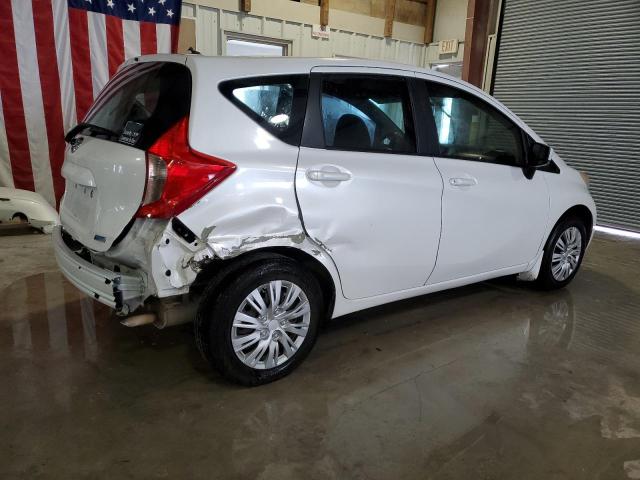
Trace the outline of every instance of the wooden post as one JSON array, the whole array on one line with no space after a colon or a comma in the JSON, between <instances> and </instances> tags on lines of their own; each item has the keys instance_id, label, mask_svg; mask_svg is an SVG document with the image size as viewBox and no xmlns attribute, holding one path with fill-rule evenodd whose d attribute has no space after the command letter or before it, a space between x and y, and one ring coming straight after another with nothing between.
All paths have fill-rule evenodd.
<instances>
[{"instance_id":1,"label":"wooden post","mask_svg":"<svg viewBox=\"0 0 640 480\"><path fill-rule=\"evenodd\" d=\"M330 0L320 0L320 25L323 26L327 26L329 23L329 6Z\"/></svg>"},{"instance_id":2,"label":"wooden post","mask_svg":"<svg viewBox=\"0 0 640 480\"><path fill-rule=\"evenodd\" d=\"M487 41L488 19L489 13L490 0L469 0L468 5L467 19L465 36L463 70L462 73L462 79L482 89L485 52Z\"/></svg>"},{"instance_id":3,"label":"wooden post","mask_svg":"<svg viewBox=\"0 0 640 480\"><path fill-rule=\"evenodd\" d=\"M424 43L429 44L433 42L434 26L437 0L427 0L427 7L425 25L425 30Z\"/></svg>"},{"instance_id":4,"label":"wooden post","mask_svg":"<svg viewBox=\"0 0 640 480\"><path fill-rule=\"evenodd\" d=\"M397 0L386 0L385 18L384 33L384 37L391 38L393 34L393 22L394 22Z\"/></svg>"},{"instance_id":5,"label":"wooden post","mask_svg":"<svg viewBox=\"0 0 640 480\"><path fill-rule=\"evenodd\" d=\"M240 3L240 10L245 13L249 13L251 10L251 0L241 0Z\"/></svg>"}]
</instances>

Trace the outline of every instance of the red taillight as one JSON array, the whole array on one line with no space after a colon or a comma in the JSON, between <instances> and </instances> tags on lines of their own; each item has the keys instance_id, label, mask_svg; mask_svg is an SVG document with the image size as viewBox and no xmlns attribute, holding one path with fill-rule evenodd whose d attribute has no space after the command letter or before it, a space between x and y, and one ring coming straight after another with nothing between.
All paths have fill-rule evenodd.
<instances>
[{"instance_id":1,"label":"red taillight","mask_svg":"<svg viewBox=\"0 0 640 480\"><path fill-rule=\"evenodd\" d=\"M170 218L177 215L189 207L196 201L231 174L236 169L235 165L224 160L195 151L188 145L188 117L184 117L156 141L149 149L147 153L147 180L143 202L136 215L137 217L160 218Z\"/></svg>"}]
</instances>

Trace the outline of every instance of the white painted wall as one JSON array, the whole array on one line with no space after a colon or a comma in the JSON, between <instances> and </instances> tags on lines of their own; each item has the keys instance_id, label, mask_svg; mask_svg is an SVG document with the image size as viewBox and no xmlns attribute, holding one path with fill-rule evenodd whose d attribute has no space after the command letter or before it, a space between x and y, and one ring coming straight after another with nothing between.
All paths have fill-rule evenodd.
<instances>
[{"instance_id":1,"label":"white painted wall","mask_svg":"<svg viewBox=\"0 0 640 480\"><path fill-rule=\"evenodd\" d=\"M438 31L438 11L437 9L435 31L441 32L443 39L458 38L461 42L458 54L440 59L437 52L437 43L426 45L422 42L424 28L396 22L394 26L394 39L383 38L384 20L363 15L332 9L330 13L330 39L312 39L312 25L319 23L319 7L287 0L252 0L252 13L245 14L238 11L239 2L235 0L195 0L183 4L182 16L196 19L196 49L206 55L224 55L225 32L241 33L291 42L290 54L294 56L319 57L345 56L387 60L419 66L426 66L441 61L462 61L463 53L464 24L466 15L466 0L440 0L438 8L446 13L440 15L445 23ZM458 20L463 24L461 37L450 35L459 33L459 29L452 16L459 8L440 7L440 4L457 3L461 1L465 3L463 18Z\"/></svg>"},{"instance_id":2,"label":"white painted wall","mask_svg":"<svg viewBox=\"0 0 640 480\"><path fill-rule=\"evenodd\" d=\"M463 42L465 35L467 11L468 0L438 0L436 8L436 12L434 26L434 41L453 39L457 39Z\"/></svg>"}]
</instances>

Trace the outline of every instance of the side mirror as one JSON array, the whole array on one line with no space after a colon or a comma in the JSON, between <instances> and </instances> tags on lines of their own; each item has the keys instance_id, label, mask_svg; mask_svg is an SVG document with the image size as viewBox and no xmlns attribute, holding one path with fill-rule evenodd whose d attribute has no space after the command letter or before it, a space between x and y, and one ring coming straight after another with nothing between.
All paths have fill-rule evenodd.
<instances>
[{"instance_id":1,"label":"side mirror","mask_svg":"<svg viewBox=\"0 0 640 480\"><path fill-rule=\"evenodd\" d=\"M523 168L523 172L526 178L532 179L535 174L536 169L544 167L550 164L550 158L551 148L544 144L535 142L531 141L527 154L527 160L526 164Z\"/></svg>"},{"instance_id":2,"label":"side mirror","mask_svg":"<svg viewBox=\"0 0 640 480\"><path fill-rule=\"evenodd\" d=\"M546 166L550 163L550 155L551 151L550 147L541 143L533 143L530 148L527 160L528 167L534 168L538 168Z\"/></svg>"}]
</instances>

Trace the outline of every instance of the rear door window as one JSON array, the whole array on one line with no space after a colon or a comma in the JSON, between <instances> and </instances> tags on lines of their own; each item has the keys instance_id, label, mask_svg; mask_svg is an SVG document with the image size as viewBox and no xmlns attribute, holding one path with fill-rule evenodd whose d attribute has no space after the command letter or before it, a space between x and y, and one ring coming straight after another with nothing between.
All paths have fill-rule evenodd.
<instances>
[{"instance_id":1,"label":"rear door window","mask_svg":"<svg viewBox=\"0 0 640 480\"><path fill-rule=\"evenodd\" d=\"M285 142L297 146L300 142L305 113L308 82L308 75L291 75L289 76L281 76L261 77L229 81L221 84L220 89L222 93L252 119L275 136Z\"/></svg>"},{"instance_id":2,"label":"rear door window","mask_svg":"<svg viewBox=\"0 0 640 480\"><path fill-rule=\"evenodd\" d=\"M415 153L416 147L412 114L407 83L405 79L400 77L378 75L374 76L337 74L328 76L322 80L321 104L325 146L331 149L362 151L375 151L391 153Z\"/></svg>"},{"instance_id":3,"label":"rear door window","mask_svg":"<svg viewBox=\"0 0 640 480\"><path fill-rule=\"evenodd\" d=\"M188 68L181 64L170 62L145 62L126 66L107 84L86 116L84 122L114 132L108 139L147 150L159 137L178 121L189 113L191 98L191 77ZM92 130L87 129L90 135Z\"/></svg>"}]
</instances>

